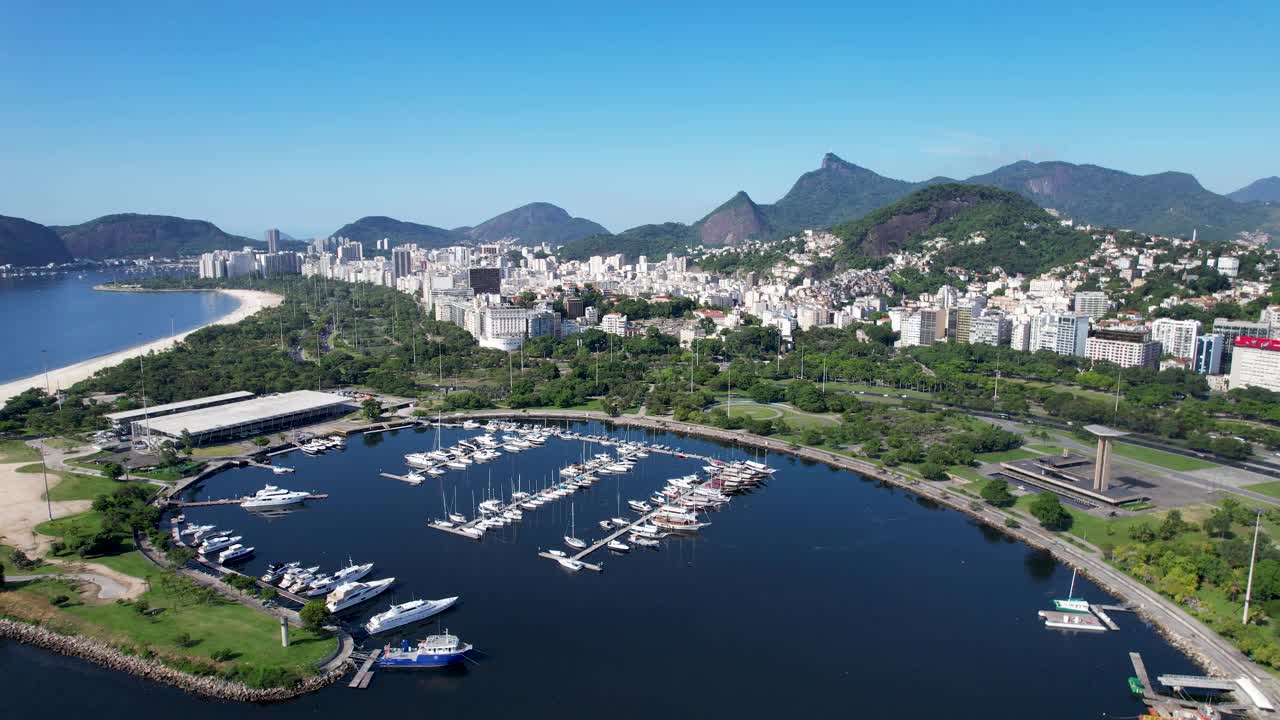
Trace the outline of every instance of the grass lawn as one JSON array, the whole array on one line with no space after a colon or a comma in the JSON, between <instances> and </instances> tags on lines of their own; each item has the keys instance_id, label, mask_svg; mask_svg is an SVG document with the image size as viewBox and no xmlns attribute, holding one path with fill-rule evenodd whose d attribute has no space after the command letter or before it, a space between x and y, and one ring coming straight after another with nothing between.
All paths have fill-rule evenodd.
<instances>
[{"instance_id":1,"label":"grass lawn","mask_svg":"<svg viewBox=\"0 0 1280 720\"><path fill-rule=\"evenodd\" d=\"M1256 492L1270 496L1280 498L1280 481L1272 481L1268 482L1258 483L1244 486L1243 488Z\"/></svg>"},{"instance_id":2,"label":"grass lawn","mask_svg":"<svg viewBox=\"0 0 1280 720\"><path fill-rule=\"evenodd\" d=\"M61 537L71 534L91 534L102 530L102 516L96 511L86 512L40 523L35 527L35 531L41 534L53 537Z\"/></svg>"},{"instance_id":3,"label":"grass lawn","mask_svg":"<svg viewBox=\"0 0 1280 720\"><path fill-rule=\"evenodd\" d=\"M980 462L998 463L1005 462L1010 462L1038 457L1041 456L1039 454L1022 448L1014 448L1016 449L1001 452L985 453L977 455L976 459Z\"/></svg>"},{"instance_id":4,"label":"grass lawn","mask_svg":"<svg viewBox=\"0 0 1280 720\"><path fill-rule=\"evenodd\" d=\"M237 456L243 454L246 450L246 443L234 443L234 444L199 447L193 448L192 456L196 458L203 458Z\"/></svg>"},{"instance_id":5,"label":"grass lawn","mask_svg":"<svg viewBox=\"0 0 1280 720\"><path fill-rule=\"evenodd\" d=\"M5 440L0 442L0 463L35 462L39 462L39 453L33 448L18 440Z\"/></svg>"},{"instance_id":6,"label":"grass lawn","mask_svg":"<svg viewBox=\"0 0 1280 720\"><path fill-rule=\"evenodd\" d=\"M56 611L48 605L48 599L59 594L76 595L68 590L69 584L55 580L42 580L0 595L0 604L18 616L46 616L52 610L59 619L73 622L79 632L110 641L147 646L169 657L186 657L207 662L216 650L227 648L236 653L233 662L272 667L286 667L307 675L312 674L315 663L325 658L334 648L335 638L295 628L291 628L291 645L287 649L280 646L278 619L232 602L217 600L210 604L195 603L188 594L157 581L142 598L159 613L148 616L127 605L74 601ZM191 639L185 645L178 640L184 632Z\"/></svg>"},{"instance_id":7,"label":"grass lawn","mask_svg":"<svg viewBox=\"0 0 1280 720\"><path fill-rule=\"evenodd\" d=\"M45 438L45 444L51 447L62 450L69 450L85 446L84 442L72 438L60 437Z\"/></svg>"},{"instance_id":8,"label":"grass lawn","mask_svg":"<svg viewBox=\"0 0 1280 720\"><path fill-rule=\"evenodd\" d=\"M971 468L956 465L947 469L948 473L964 478L973 482L984 482L988 479Z\"/></svg>"},{"instance_id":9,"label":"grass lawn","mask_svg":"<svg viewBox=\"0 0 1280 720\"><path fill-rule=\"evenodd\" d=\"M860 391L864 392L897 396L905 396L918 399L930 399L934 396L928 392L909 389L903 389L852 383L828 381L825 387L829 390L856 392Z\"/></svg>"},{"instance_id":10,"label":"grass lawn","mask_svg":"<svg viewBox=\"0 0 1280 720\"><path fill-rule=\"evenodd\" d=\"M79 500L91 500L100 495L110 493L119 487L122 483L99 476L90 476L77 473L62 473L62 480L49 491L50 499L54 501Z\"/></svg>"},{"instance_id":11,"label":"grass lawn","mask_svg":"<svg viewBox=\"0 0 1280 720\"><path fill-rule=\"evenodd\" d=\"M1114 395L1101 391L1086 389L1074 386L1006 378L1005 382L1018 384L1023 386L1029 391L1050 388L1057 392L1068 392L1081 397L1099 400L1114 400Z\"/></svg>"},{"instance_id":12,"label":"grass lawn","mask_svg":"<svg viewBox=\"0 0 1280 720\"><path fill-rule=\"evenodd\" d=\"M1177 471L1190 471L1218 468L1216 464L1203 460L1140 446L1118 442L1113 444L1113 450L1114 454L1127 458Z\"/></svg>"},{"instance_id":13,"label":"grass lawn","mask_svg":"<svg viewBox=\"0 0 1280 720\"><path fill-rule=\"evenodd\" d=\"M743 403L734 405L730 408L725 408L727 413L731 417L745 417L758 420L763 419L772 419L784 415L784 410L754 403Z\"/></svg>"}]
</instances>

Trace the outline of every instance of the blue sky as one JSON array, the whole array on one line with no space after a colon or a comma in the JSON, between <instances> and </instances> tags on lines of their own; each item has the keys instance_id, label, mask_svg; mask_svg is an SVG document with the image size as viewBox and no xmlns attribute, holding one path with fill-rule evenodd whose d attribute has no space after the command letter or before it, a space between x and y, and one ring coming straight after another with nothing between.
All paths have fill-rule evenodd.
<instances>
[{"instance_id":1,"label":"blue sky","mask_svg":"<svg viewBox=\"0 0 1280 720\"><path fill-rule=\"evenodd\" d=\"M381 214L448 227L474 223L526 202L545 200L618 230L645 222L696 219L742 188L759 202L773 202L829 151L892 178L965 177L1020 159L1089 162L1134 172L1188 171L1219 193L1280 172L1280 70L1274 38L1280 3L1242 2L1223 10L1206 3L1165 2L1150 11L1136 3L850 3L371 3L372 10L345 3L57 3L8 0L0 35L0 212L51 224L74 223L115 211L153 212L208 219L233 232L256 234L270 225L298 234L326 233L362 215Z\"/></svg>"}]
</instances>

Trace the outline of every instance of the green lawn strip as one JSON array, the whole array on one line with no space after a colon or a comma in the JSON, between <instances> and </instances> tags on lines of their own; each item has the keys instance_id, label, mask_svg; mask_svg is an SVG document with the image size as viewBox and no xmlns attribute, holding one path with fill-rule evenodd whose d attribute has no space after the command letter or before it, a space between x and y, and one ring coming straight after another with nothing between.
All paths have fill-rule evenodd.
<instances>
[{"instance_id":1,"label":"green lawn strip","mask_svg":"<svg viewBox=\"0 0 1280 720\"><path fill-rule=\"evenodd\" d=\"M1211 469L1219 467L1213 463L1196 458L1188 457L1146 447L1117 442L1113 446L1113 452L1117 455L1142 462L1176 471L1189 471Z\"/></svg>"},{"instance_id":2,"label":"green lawn strip","mask_svg":"<svg viewBox=\"0 0 1280 720\"><path fill-rule=\"evenodd\" d=\"M244 451L244 443L235 443L235 444L200 447L193 449L192 456L198 458L228 457L241 455Z\"/></svg>"},{"instance_id":3,"label":"green lawn strip","mask_svg":"<svg viewBox=\"0 0 1280 720\"><path fill-rule=\"evenodd\" d=\"M860 392L898 396L905 396L918 399L930 399L934 396L928 392L909 389L903 389L833 381L828 381L825 386L829 390L847 391L856 393Z\"/></svg>"},{"instance_id":4,"label":"green lawn strip","mask_svg":"<svg viewBox=\"0 0 1280 720\"><path fill-rule=\"evenodd\" d=\"M1011 450L998 452L978 454L976 458L979 462L998 463L1030 459L1041 456L1039 454L1022 448L1018 448Z\"/></svg>"},{"instance_id":5,"label":"green lawn strip","mask_svg":"<svg viewBox=\"0 0 1280 720\"><path fill-rule=\"evenodd\" d=\"M102 515L94 510L86 512L40 523L34 529L38 533L52 537L64 537L68 535L85 535L97 533L102 529Z\"/></svg>"},{"instance_id":6,"label":"green lawn strip","mask_svg":"<svg viewBox=\"0 0 1280 720\"><path fill-rule=\"evenodd\" d=\"M1245 489L1273 497L1280 498L1280 481L1270 481L1267 482L1252 484L1244 486Z\"/></svg>"},{"instance_id":7,"label":"green lawn strip","mask_svg":"<svg viewBox=\"0 0 1280 720\"><path fill-rule=\"evenodd\" d=\"M0 442L0 463L38 462L40 458L39 453L33 448L18 440L5 440Z\"/></svg>"},{"instance_id":8,"label":"green lawn strip","mask_svg":"<svg viewBox=\"0 0 1280 720\"><path fill-rule=\"evenodd\" d=\"M757 420L762 419L770 419L782 416L787 413L783 409L771 407L754 403L745 403L735 404L730 407L724 407L727 414L731 417L746 417Z\"/></svg>"},{"instance_id":9,"label":"green lawn strip","mask_svg":"<svg viewBox=\"0 0 1280 720\"><path fill-rule=\"evenodd\" d=\"M972 482L983 483L988 479L969 467L957 466L950 467L947 471L952 474L966 479Z\"/></svg>"},{"instance_id":10,"label":"green lawn strip","mask_svg":"<svg viewBox=\"0 0 1280 720\"><path fill-rule=\"evenodd\" d=\"M208 662L215 651L226 648L236 654L232 661L263 667L284 667L307 675L314 674L315 664L333 652L335 639L331 636L291 627L289 648L281 648L279 622L276 618L233 602L218 600L210 604L196 603L168 589L161 583L152 583L152 588L141 597L152 609L161 611L150 616L141 614L133 607L116 603L98 604L69 603L62 611L82 622L81 630L88 634L111 639L125 639L139 646L148 646L169 655L181 655ZM47 598L66 593L67 584L60 581L40 581L25 586L22 591ZM190 639L185 644L179 640L184 634Z\"/></svg>"},{"instance_id":11,"label":"green lawn strip","mask_svg":"<svg viewBox=\"0 0 1280 720\"><path fill-rule=\"evenodd\" d=\"M49 475L59 477L56 484L49 489L49 499L56 502L80 500L91 500L100 495L113 492L121 483L99 476L94 476L77 473L49 471ZM36 473L40 467L36 466ZM26 472L22 467L21 471Z\"/></svg>"}]
</instances>

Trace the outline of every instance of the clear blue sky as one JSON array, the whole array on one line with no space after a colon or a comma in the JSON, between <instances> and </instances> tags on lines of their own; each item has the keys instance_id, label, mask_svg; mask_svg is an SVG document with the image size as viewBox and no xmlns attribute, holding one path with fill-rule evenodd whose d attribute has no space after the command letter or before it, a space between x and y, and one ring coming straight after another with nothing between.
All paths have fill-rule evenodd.
<instances>
[{"instance_id":1,"label":"clear blue sky","mask_svg":"<svg viewBox=\"0 0 1280 720\"><path fill-rule=\"evenodd\" d=\"M968 176L1019 159L1089 162L1139 173L1184 169L1219 193L1280 172L1280 68L1275 37L1280 3L1093 3L833 3L553 2L487 3L57 2L8 0L0 18L0 212L51 224L74 223L115 211L153 212L208 219L233 232L256 234L270 225L298 234L326 233L361 215L381 214L448 227L471 224L534 199L552 202L618 230L645 222L696 219L741 188L759 202L772 202L828 151L892 177Z\"/></svg>"}]
</instances>

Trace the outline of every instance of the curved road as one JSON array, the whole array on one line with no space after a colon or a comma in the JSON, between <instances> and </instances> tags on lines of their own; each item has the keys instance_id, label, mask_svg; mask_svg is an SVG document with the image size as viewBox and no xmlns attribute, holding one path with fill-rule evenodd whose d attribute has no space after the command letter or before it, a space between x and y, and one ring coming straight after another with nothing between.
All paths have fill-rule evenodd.
<instances>
[{"instance_id":1,"label":"curved road","mask_svg":"<svg viewBox=\"0 0 1280 720\"><path fill-rule=\"evenodd\" d=\"M76 580L93 584L99 587L98 598L104 600L115 600L129 597L129 590L115 579L95 573L52 573L37 575L10 575L5 577L5 582L26 582L50 578Z\"/></svg>"}]
</instances>

